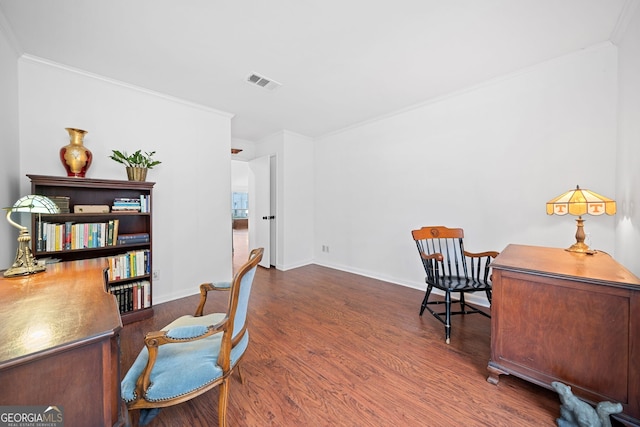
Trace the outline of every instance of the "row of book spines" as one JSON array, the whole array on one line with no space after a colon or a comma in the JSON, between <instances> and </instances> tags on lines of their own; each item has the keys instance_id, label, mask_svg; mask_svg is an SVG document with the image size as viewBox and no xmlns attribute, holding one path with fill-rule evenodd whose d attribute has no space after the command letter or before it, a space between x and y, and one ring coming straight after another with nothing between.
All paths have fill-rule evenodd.
<instances>
[{"instance_id":1,"label":"row of book spines","mask_svg":"<svg viewBox=\"0 0 640 427\"><path fill-rule=\"evenodd\" d=\"M115 198L112 206L112 210L115 211L119 210L126 211L128 210L141 212L144 213L150 213L150 195L140 195L140 198Z\"/></svg>"},{"instance_id":2,"label":"row of book spines","mask_svg":"<svg viewBox=\"0 0 640 427\"><path fill-rule=\"evenodd\" d=\"M121 280L145 275L150 274L151 258L151 254L150 250L146 249L145 250L131 251L120 255L108 257L108 262L109 266L108 273L110 281Z\"/></svg>"},{"instance_id":3,"label":"row of book spines","mask_svg":"<svg viewBox=\"0 0 640 427\"><path fill-rule=\"evenodd\" d=\"M82 249L100 248L109 246L141 244L150 242L150 238L149 233L140 233L118 234L118 219L103 223L82 223L78 224L68 223L61 224L53 223L40 223L38 232L37 233L36 250L49 252Z\"/></svg>"},{"instance_id":4,"label":"row of book spines","mask_svg":"<svg viewBox=\"0 0 640 427\"><path fill-rule=\"evenodd\" d=\"M57 251L92 248L96 248L115 245L118 241L118 236L119 220L115 219L104 223L76 223L72 222L58 223L38 222L36 250L40 251Z\"/></svg>"},{"instance_id":5,"label":"row of book spines","mask_svg":"<svg viewBox=\"0 0 640 427\"><path fill-rule=\"evenodd\" d=\"M150 282L146 280L119 285L111 286L109 292L115 296L117 301L120 313L124 313L150 307L151 305L151 295Z\"/></svg>"}]
</instances>

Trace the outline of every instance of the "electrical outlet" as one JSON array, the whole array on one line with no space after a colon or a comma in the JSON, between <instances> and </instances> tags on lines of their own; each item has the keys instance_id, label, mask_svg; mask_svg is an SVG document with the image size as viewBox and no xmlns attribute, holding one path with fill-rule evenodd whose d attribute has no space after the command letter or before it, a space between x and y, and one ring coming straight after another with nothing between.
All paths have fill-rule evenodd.
<instances>
[{"instance_id":1,"label":"electrical outlet","mask_svg":"<svg viewBox=\"0 0 640 427\"><path fill-rule=\"evenodd\" d=\"M158 270L153 270L152 275L153 280L156 281L160 280L160 271Z\"/></svg>"}]
</instances>

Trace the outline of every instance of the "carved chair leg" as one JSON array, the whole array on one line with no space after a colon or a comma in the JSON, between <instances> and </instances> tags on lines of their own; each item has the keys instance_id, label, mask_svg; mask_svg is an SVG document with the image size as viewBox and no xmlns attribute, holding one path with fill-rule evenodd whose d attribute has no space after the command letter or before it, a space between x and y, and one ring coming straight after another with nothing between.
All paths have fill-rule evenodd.
<instances>
[{"instance_id":1,"label":"carved chair leg","mask_svg":"<svg viewBox=\"0 0 640 427\"><path fill-rule=\"evenodd\" d=\"M218 407L219 417L219 427L227 427L226 418L227 406L228 402L229 384L229 379L227 376L222 382L219 387L219 403Z\"/></svg>"},{"instance_id":2,"label":"carved chair leg","mask_svg":"<svg viewBox=\"0 0 640 427\"><path fill-rule=\"evenodd\" d=\"M245 385L245 380L242 371L241 366L239 363L236 365L236 369L238 373L238 374L241 384Z\"/></svg>"}]
</instances>

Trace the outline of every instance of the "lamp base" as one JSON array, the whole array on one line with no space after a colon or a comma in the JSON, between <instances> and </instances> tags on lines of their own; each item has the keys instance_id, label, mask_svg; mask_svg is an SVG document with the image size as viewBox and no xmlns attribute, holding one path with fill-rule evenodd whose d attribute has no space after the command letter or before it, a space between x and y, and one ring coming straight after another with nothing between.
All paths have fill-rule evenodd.
<instances>
[{"instance_id":1,"label":"lamp base","mask_svg":"<svg viewBox=\"0 0 640 427\"><path fill-rule=\"evenodd\" d=\"M11 277L20 276L42 272L46 270L46 265L40 265L36 264L35 266L29 267L19 266L21 267L12 267L8 269L4 272L4 277Z\"/></svg>"},{"instance_id":2,"label":"lamp base","mask_svg":"<svg viewBox=\"0 0 640 427\"><path fill-rule=\"evenodd\" d=\"M585 238L584 227L584 221L580 216L576 219L577 225L577 229L575 237L577 241L573 245L566 249L565 250L570 252L591 254L592 255L598 252L590 249L588 245L584 243Z\"/></svg>"},{"instance_id":3,"label":"lamp base","mask_svg":"<svg viewBox=\"0 0 640 427\"><path fill-rule=\"evenodd\" d=\"M595 250L590 249L589 246L582 242L578 242L567 248L565 249L566 251L571 252L580 253L584 253L592 255L598 252Z\"/></svg>"},{"instance_id":4,"label":"lamp base","mask_svg":"<svg viewBox=\"0 0 640 427\"><path fill-rule=\"evenodd\" d=\"M12 266L4 272L4 277L10 277L26 275L41 272L46 270L46 264L39 264L30 250L29 243L31 239L29 233L25 230L21 230L18 240L19 243L15 260Z\"/></svg>"}]
</instances>

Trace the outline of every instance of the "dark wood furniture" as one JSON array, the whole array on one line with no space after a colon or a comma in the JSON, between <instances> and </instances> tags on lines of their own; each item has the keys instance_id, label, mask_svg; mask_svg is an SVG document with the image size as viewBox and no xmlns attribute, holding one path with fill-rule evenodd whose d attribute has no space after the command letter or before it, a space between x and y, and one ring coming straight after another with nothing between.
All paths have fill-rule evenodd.
<instances>
[{"instance_id":1,"label":"dark wood furniture","mask_svg":"<svg viewBox=\"0 0 640 427\"><path fill-rule=\"evenodd\" d=\"M501 374L511 374L548 388L554 380L570 385L575 395L593 404L604 400L623 403L623 414L613 416L633 425L640 425L640 280L605 253L600 252L593 255L568 252L562 249L516 245L509 245L493 262L493 287L491 353L488 382L497 384Z\"/></svg>"},{"instance_id":2,"label":"dark wood furniture","mask_svg":"<svg viewBox=\"0 0 640 427\"><path fill-rule=\"evenodd\" d=\"M65 425L74 426L117 426L128 425L127 411L120 398L119 351L119 332L122 326L115 298L105 291L103 271L106 265L105 260L82 260L48 265L46 272L10 278L0 277L0 360L0 405L55 405L63 408Z\"/></svg>"},{"instance_id":3,"label":"dark wood furniture","mask_svg":"<svg viewBox=\"0 0 640 427\"><path fill-rule=\"evenodd\" d=\"M147 250L151 251L153 239L152 226L152 208L147 212L119 212L111 211L107 213L74 213L74 205L106 205L110 207L114 204L115 198L138 198L142 195L151 200L154 182L127 181L53 176L32 175L27 174L31 181L31 194L69 197L69 206L70 212L50 215L32 215L32 250L36 258L55 258L63 261L104 257L116 257L131 251ZM147 242L131 244L67 250L49 251L38 249L38 221L63 224L68 222L79 223L106 223L114 218L118 220L118 235L142 233L146 233L150 236ZM124 324L151 317L153 313L152 302L152 274L139 274L134 276L109 282L110 289L120 285L124 285L139 281L147 281L149 290L148 307L124 312L123 306L122 319ZM149 256L149 272L152 272L152 257Z\"/></svg>"},{"instance_id":4,"label":"dark wood furniture","mask_svg":"<svg viewBox=\"0 0 640 427\"><path fill-rule=\"evenodd\" d=\"M420 317L426 309L437 319L445 325L445 343L450 344L451 324L451 316L462 314L479 314L490 317L487 313L465 303L465 293L484 292L491 304L490 262L497 256L499 252L491 251L479 253L472 253L465 250L463 241L464 233L463 228L449 228L441 226L426 226L412 232L426 275L425 281L427 285L426 292L421 305ZM446 293L444 301L437 299L429 300L434 287ZM446 307L444 312L437 312L429 306L442 304ZM460 310L452 311L451 303L460 303ZM452 300L451 293L456 293L460 296L458 300Z\"/></svg>"}]
</instances>

